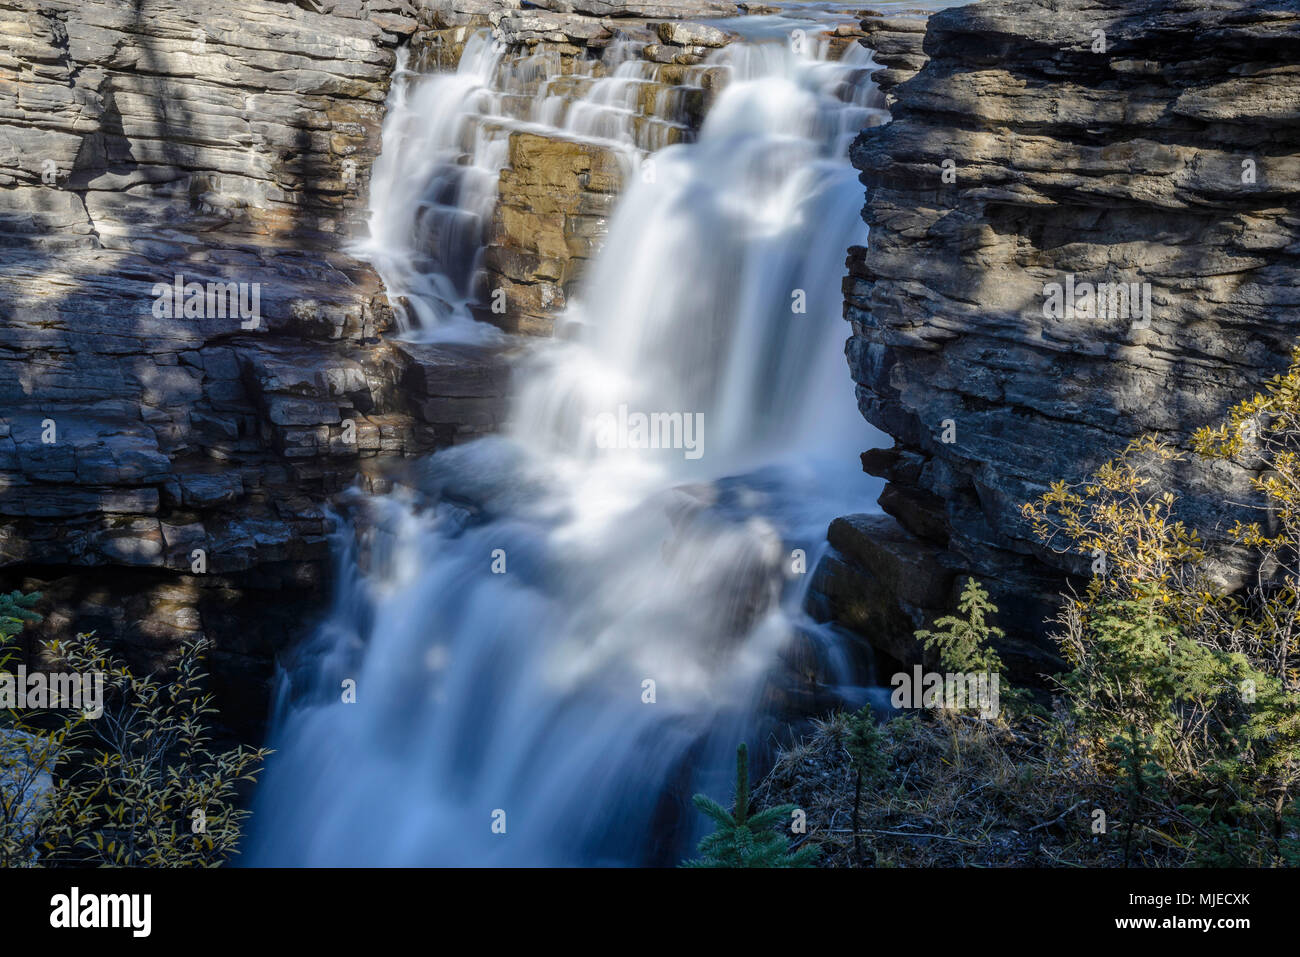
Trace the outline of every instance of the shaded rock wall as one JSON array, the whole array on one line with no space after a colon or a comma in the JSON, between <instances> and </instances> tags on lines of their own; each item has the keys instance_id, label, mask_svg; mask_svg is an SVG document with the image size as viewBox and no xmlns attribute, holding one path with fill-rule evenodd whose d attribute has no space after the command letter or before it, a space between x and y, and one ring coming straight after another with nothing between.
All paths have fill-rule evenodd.
<instances>
[{"instance_id":1,"label":"shaded rock wall","mask_svg":"<svg viewBox=\"0 0 1300 957\"><path fill-rule=\"evenodd\" d=\"M378 491L388 487L403 460L496 428L503 414L511 349L417 345L393 340L394 315L377 274L344 250L365 231L368 188L399 44L409 42L413 69L454 68L471 33L488 28L511 48L510 58L545 57L573 76L572 96L605 73L598 59L614 40L630 40L663 77L646 89L655 98L727 36L708 27L663 24L665 17L733 15L734 4L522 4L517 0L238 0L220 5L173 0L0 0L0 514L0 588L41 588L48 620L30 640L90 629L115 642L138 668L164 666L182 638L209 637L223 717L249 735L263 718L272 659L324 610L333 497L354 480ZM508 292L509 309L483 317L511 331L546 335L603 232L625 165L613 151L588 143L515 131L485 260L491 282ZM687 119L703 115L703 90L680 92Z\"/></svg>"},{"instance_id":2,"label":"shaded rock wall","mask_svg":"<svg viewBox=\"0 0 1300 957\"><path fill-rule=\"evenodd\" d=\"M0 1L0 490L0 587L43 587L51 616L41 635L93 629L122 643L137 666L162 663L180 638L201 633L216 641L218 681L242 692L223 701L233 722L256 720L264 709L262 687L275 647L299 633L320 606L330 497L359 474L383 484L380 462L421 453L490 427L505 386L474 364L383 341L393 317L376 274L341 249L364 228L367 189L397 44L419 25L405 0L297 4L242 0L217 5L164 0ZM191 315L168 295L177 278L205 287ZM234 299L207 297L207 283L233 283Z\"/></svg>"},{"instance_id":3,"label":"shaded rock wall","mask_svg":"<svg viewBox=\"0 0 1300 957\"><path fill-rule=\"evenodd\" d=\"M1084 559L1043 550L1017 511L1056 478L1078 479L1136 435L1151 431L1179 444L1284 365L1300 324L1300 70L1300 4L1281 2L1117 2L1110 0L990 0L930 16L920 57L904 31L867 21L863 31L889 47L881 77L892 100L893 121L862 133L851 152L866 187L870 246L850 251L845 313L853 328L847 354L864 417L895 438L894 448L863 456L866 470L890 480L880 501L916 547L990 581L1021 652L1027 654L1066 572L1085 572ZM1149 284L1149 322L1115 309L1095 319L1046 314L1045 286L1075 281ZM1244 495L1241 470L1190 465L1170 479L1188 493L1185 516L1212 535L1224 535L1224 502ZM856 563L868 584L884 573L866 558Z\"/></svg>"}]
</instances>

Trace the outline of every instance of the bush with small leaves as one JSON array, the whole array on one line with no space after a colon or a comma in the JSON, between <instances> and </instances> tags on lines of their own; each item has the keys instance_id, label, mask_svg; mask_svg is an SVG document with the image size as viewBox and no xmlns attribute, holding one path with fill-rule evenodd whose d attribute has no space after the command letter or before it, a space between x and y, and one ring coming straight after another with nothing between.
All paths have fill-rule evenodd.
<instances>
[{"instance_id":1,"label":"bush with small leaves","mask_svg":"<svg viewBox=\"0 0 1300 957\"><path fill-rule=\"evenodd\" d=\"M107 703L101 718L86 723L98 741L74 777L58 787L48 820L46 850L60 859L111 866L218 866L236 853L243 823L251 813L236 802L240 782L253 783L269 750L244 746L213 753L208 718L215 713L209 694L202 691L204 641L188 641L181 646L169 681L137 676L110 655L88 634L72 640L51 643L50 649L71 671L105 673Z\"/></svg>"},{"instance_id":2,"label":"bush with small leaves","mask_svg":"<svg viewBox=\"0 0 1300 957\"><path fill-rule=\"evenodd\" d=\"M1068 597L1060 619L1060 641L1072 669L1062 684L1084 748L1101 776L1123 778L1123 761L1107 743L1120 738L1149 742L1151 757L1165 776L1161 810L1172 832L1161 835L1200 859L1280 862L1286 814L1300 783L1300 658L1295 650L1300 616L1300 350L1287 373L1270 380L1260 394L1237 405L1222 424L1197 431L1192 451L1209 460L1230 460L1251 470L1256 500L1242 506L1265 510L1264 521L1238 521L1230 531L1255 571L1254 582L1234 594L1216 585L1209 552L1200 533L1179 519L1180 498L1167 489L1171 474L1189 454L1150 436L1135 441L1081 484L1056 483L1046 495L1022 508L1041 540L1052 548L1093 559L1094 574L1083 594Z\"/></svg>"},{"instance_id":3,"label":"bush with small leaves","mask_svg":"<svg viewBox=\"0 0 1300 957\"><path fill-rule=\"evenodd\" d=\"M40 862L39 844L42 838L41 825L49 810L54 783L53 770L76 754L73 742L82 719L69 717L36 726L30 713L11 709L0 710L0 867L34 866ZM0 673L19 657L13 641L27 623L41 622L42 616L33 609L42 594L14 592L0 595Z\"/></svg>"},{"instance_id":4,"label":"bush with small leaves","mask_svg":"<svg viewBox=\"0 0 1300 957\"><path fill-rule=\"evenodd\" d=\"M169 680L138 676L104 650L91 634L84 634L46 644L46 657L71 673L104 675L105 705L98 719L80 715L36 722L29 713L11 710L0 715L0 865L93 864L104 866L218 866L236 853L242 826L250 814L236 803L240 782L252 782L269 750L243 747L213 753L208 722L214 711L210 695L201 691L203 641L183 643ZM30 602L15 602L19 609L30 609Z\"/></svg>"}]
</instances>

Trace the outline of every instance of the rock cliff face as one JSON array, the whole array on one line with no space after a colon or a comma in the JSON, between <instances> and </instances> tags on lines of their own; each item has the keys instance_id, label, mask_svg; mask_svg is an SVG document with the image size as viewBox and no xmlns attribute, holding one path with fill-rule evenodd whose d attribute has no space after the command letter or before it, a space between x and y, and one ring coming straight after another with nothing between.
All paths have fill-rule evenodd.
<instances>
[{"instance_id":1,"label":"rock cliff face","mask_svg":"<svg viewBox=\"0 0 1300 957\"><path fill-rule=\"evenodd\" d=\"M0 272L0 586L43 588L51 616L43 631L91 630L120 641L136 664L156 665L186 636L205 635L217 644L212 662L228 717L235 723L261 718L260 688L276 645L299 634L319 602L330 496L358 476L382 484L381 461L414 455L490 426L505 387L492 355L464 356L382 340L393 316L375 273L341 250L364 226L367 187L398 43L419 26L405 0L326 0L321 3L9 0L0 4Z\"/></svg>"},{"instance_id":2,"label":"rock cliff face","mask_svg":"<svg viewBox=\"0 0 1300 957\"><path fill-rule=\"evenodd\" d=\"M958 575L971 572L989 580L1016 638L1010 648L1027 671L1052 660L1028 639L1051 609L1064 573L1085 571L1083 559L1042 550L1017 511L1056 478L1078 479L1136 435L1151 431L1180 444L1285 363L1298 330L1300 291L1300 6L1293 2L1150 2L991 0L930 16L920 51L914 23L864 22L868 45L880 42L893 121L862 133L852 152L867 189L870 248L850 251L845 313L853 328L847 354L863 415L895 439L894 449L864 455L865 470L889 479L879 504L898 521L852 517L831 530L841 566L822 570L830 593L868 590L920 560L928 571L912 594L857 610L860 621L900 614L911 622L951 602ZM1205 531L1222 533L1223 501L1244 495L1239 470L1189 467L1172 479L1188 494L1186 516ZM1103 309L1053 307L1052 293L1097 283L1136 284L1150 311L1107 295ZM897 625L883 640L898 655L916 655ZM835 613L852 620L851 601L838 599Z\"/></svg>"},{"instance_id":3,"label":"rock cliff face","mask_svg":"<svg viewBox=\"0 0 1300 957\"><path fill-rule=\"evenodd\" d=\"M611 70L602 58L617 43L645 64L644 101L631 110L639 149L688 138L707 107L709 77L699 61L732 35L678 18L735 16L737 5L703 0L667 3L489 0L238 0L218 5L167 0L0 0L0 368L0 588L42 589L47 620L32 639L91 629L118 645L136 667L163 666L183 638L206 636L223 718L243 734L256 734L275 652L307 630L321 609L329 556L330 502L350 483L383 490L406 459L495 428L503 409L512 347L430 346L394 340L398 322L378 275L346 250L364 232L370 180L399 45L409 43L412 69L455 68L471 34L488 29L507 46L508 66L520 111L538 77L561 77L552 93L574 99ZM513 129L482 259L487 292L504 289L509 308L480 315L511 333L547 334L596 244L629 168L626 153L576 138Z\"/></svg>"},{"instance_id":4,"label":"rock cliff face","mask_svg":"<svg viewBox=\"0 0 1300 957\"><path fill-rule=\"evenodd\" d=\"M486 308L480 316L512 332L549 336L571 290L604 233L606 222L622 185L623 176L617 153L609 149L520 131L509 138L509 166L501 175L493 233L484 258L487 285L503 291L509 307L499 317Z\"/></svg>"}]
</instances>

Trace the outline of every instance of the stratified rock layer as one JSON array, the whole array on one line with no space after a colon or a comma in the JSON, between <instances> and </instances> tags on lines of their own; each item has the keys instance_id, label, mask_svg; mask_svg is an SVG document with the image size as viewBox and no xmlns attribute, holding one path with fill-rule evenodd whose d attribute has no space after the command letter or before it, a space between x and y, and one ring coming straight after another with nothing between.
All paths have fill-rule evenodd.
<instances>
[{"instance_id":1,"label":"stratified rock layer","mask_svg":"<svg viewBox=\"0 0 1300 957\"><path fill-rule=\"evenodd\" d=\"M677 142L703 114L706 90L684 82L689 70L730 34L701 24L663 24L664 19L734 16L735 4L658 2L522 3L517 0L234 0L216 6L199 0L0 0L0 436L0 587L44 590L42 637L94 629L145 669L164 665L186 637L209 638L223 717L250 733L266 710L265 684L276 649L298 637L324 609L332 499L352 481L383 491L403 460L496 428L504 413L511 347L422 346L393 340L394 313L377 274L345 251L365 230L368 188L399 43L409 39L412 69L454 69L471 34L487 29L508 46L507 59L555 62L575 97L606 72L599 58L615 40L627 42L655 75L634 118L638 142ZM513 129L483 260L487 285L506 291L507 309L481 315L511 333L547 334L600 238L627 165L627 155L598 143ZM681 122L652 115L661 100Z\"/></svg>"},{"instance_id":2,"label":"stratified rock layer","mask_svg":"<svg viewBox=\"0 0 1300 957\"><path fill-rule=\"evenodd\" d=\"M1286 363L1300 317L1300 4L1285 2L1161 2L992 0L931 15L920 58L902 30L864 22L867 38L887 34L892 123L863 132L851 153L866 185L870 248L850 251L845 313L854 331L846 349L863 415L895 439L894 449L863 456L866 470L890 479L880 503L914 539L937 548L960 568L990 580L1008 625L1022 638L1038 632L1065 571L1084 572L1083 560L1040 549L1017 509L1057 478L1078 479L1136 435L1151 431L1180 444ZM1144 317L1067 318L1045 313L1046 286L1074 281L1150 284L1151 314ZM1173 478L1187 494L1186 517L1213 535L1223 533L1223 502L1243 494L1240 471L1190 466ZM869 558L859 563L866 578L879 578Z\"/></svg>"},{"instance_id":3,"label":"stratified rock layer","mask_svg":"<svg viewBox=\"0 0 1300 957\"><path fill-rule=\"evenodd\" d=\"M493 427L505 391L499 375L483 375L477 366L499 360L495 353L451 358L382 341L393 315L372 270L340 250L364 228L367 187L398 42L418 25L405 0L302 4L239 0L218 4L161 0L0 0L0 449L0 559L5 587L41 587L47 594L45 635L92 629L123 644L136 665L163 663L182 637L214 638L218 680L239 689L247 713L223 699L232 720L257 717L266 707L261 689L275 646L298 635L320 605L330 497L360 474L382 485L379 461L415 455ZM191 282L206 293L187 314Z\"/></svg>"}]
</instances>

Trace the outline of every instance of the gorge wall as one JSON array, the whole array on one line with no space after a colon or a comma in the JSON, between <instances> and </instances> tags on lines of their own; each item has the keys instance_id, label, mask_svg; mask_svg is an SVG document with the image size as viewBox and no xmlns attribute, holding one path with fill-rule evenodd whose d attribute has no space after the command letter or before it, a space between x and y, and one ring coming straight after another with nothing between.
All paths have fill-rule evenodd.
<instances>
[{"instance_id":1,"label":"gorge wall","mask_svg":"<svg viewBox=\"0 0 1300 957\"><path fill-rule=\"evenodd\" d=\"M554 93L580 98L604 74L606 51L629 44L650 75L634 117L636 150L690 138L710 104L715 78L699 64L732 34L677 18L719 20L763 5L654 0L237 0L221 5L175 0L0 0L0 588L41 588L48 620L30 639L90 629L114 640L134 665L161 666L185 637L207 637L223 717L244 734L256 733L275 652L307 630L328 584L330 504L353 481L380 491L400 476L403 461L494 428L504 405L512 346L436 346L397 341L405 306L346 245L364 234L370 184L399 46L409 43L411 70L454 67L474 32L491 29L514 63L505 106L549 82ZM895 7L834 31L830 41L872 48L894 120L863 132L852 151L865 183L871 248L850 250L845 291L849 364L864 417L894 438L894 448L863 455L865 469L888 480L878 514L845 515L828 530L833 550L816 570L811 605L901 662L919 658L911 630L950 607L963 574L989 582L1011 636L1003 650L1021 673L1053 666L1040 632L1065 576L1085 566L1039 547L1017 510L1055 478L1078 478L1134 436L1150 430L1179 443L1284 363L1295 335L1300 175L1300 16L1296 4L991 0L930 15ZM549 335L598 243L628 167L620 151L579 138L512 130L485 241L476 316L513 335ZM1080 281L1150 283L1151 322L1044 317L1044 286L1072 274ZM1222 523L1222 500L1244 494L1242 470L1189 467L1175 478L1189 492L1187 518L1209 532ZM168 311L175 278L258 293L256 318ZM499 289L504 311L485 307Z\"/></svg>"},{"instance_id":2,"label":"gorge wall","mask_svg":"<svg viewBox=\"0 0 1300 957\"><path fill-rule=\"evenodd\" d=\"M867 44L877 49L893 120L861 134L851 153L866 187L870 248L850 251L845 310L853 332L846 351L864 417L894 438L894 448L863 455L865 469L889 480L879 503L888 516L848 516L830 528L837 552L819 572L827 610L904 660L918 656L909 629L952 604L961 574L975 574L989 583L1011 635L1005 650L1022 672L1043 671L1053 660L1038 634L1068 573L1086 573L1088 559L1041 548L1017 509L1059 478L1078 480L1140 433L1154 433L1179 445L1286 364L1300 324L1300 7L1294 2L1148 2L988 0L928 17L864 23ZM1045 286L1072 276L1079 282L1148 283L1152 305L1148 323L1117 315L1089 319L1044 316ZM1246 497L1243 470L1190 463L1170 479L1186 494L1183 516L1213 539L1224 537L1226 503Z\"/></svg>"},{"instance_id":3,"label":"gorge wall","mask_svg":"<svg viewBox=\"0 0 1300 957\"><path fill-rule=\"evenodd\" d=\"M371 487L385 484L381 464L423 453L489 427L504 392L502 366L493 353L407 345L382 338L395 327L393 313L375 272L343 250L364 229L370 168L376 155L397 45L420 28L416 9L404 0L173 2L166 0L9 0L0 4L0 436L0 587L43 590L46 623L28 632L31 643L72 630L97 632L146 669L166 664L182 639L205 636L215 644L210 660L224 719L246 730L263 720L266 682L276 648L301 633L319 609L329 556L327 502L358 476ZM189 292L160 305L159 293L177 284L200 283L202 306L186 313ZM213 304L210 283L232 284L233 298Z\"/></svg>"},{"instance_id":4,"label":"gorge wall","mask_svg":"<svg viewBox=\"0 0 1300 957\"><path fill-rule=\"evenodd\" d=\"M28 630L28 649L68 631L95 631L142 669L163 668L185 638L206 637L221 718L240 735L256 736L276 653L305 633L327 604L332 501L351 484L382 491L401 475L403 461L493 429L503 410L512 346L430 345L397 340L407 306L347 245L365 235L369 196L390 87L403 43L411 70L455 68L471 35L488 29L507 49L505 111L521 108L544 80L563 98L581 97L607 70L602 57L620 43L647 65L635 116L635 148L647 150L689 137L708 107L713 77L695 67L731 33L678 18L723 18L760 7L703 0L543 0L525 5L515 0L240 0L218 5L195 0L0 0L0 530L0 588L41 589L46 622ZM626 156L593 142L512 129L485 242L478 316L511 334L548 335L602 233L626 170ZM862 35L850 24L830 39L843 48ZM505 310L485 308L495 290L505 293Z\"/></svg>"},{"instance_id":5,"label":"gorge wall","mask_svg":"<svg viewBox=\"0 0 1300 957\"><path fill-rule=\"evenodd\" d=\"M375 154L396 44L416 27L399 0L324 4L317 10L259 0L225 3L21 0L0 4L4 43L0 58L0 241L0 555L5 587L41 588L47 620L31 639L89 630L118 643L135 666L164 663L182 638L205 635L217 643L211 664L234 721L242 720L229 689L263 678L263 661L318 587L327 547L323 500L376 454L425 448L434 440L393 399L405 359L376 339L393 321L376 276L339 249L365 219L364 176ZM258 319L156 308L155 283L171 284L233 282ZM355 443L343 442L345 418L355 423Z\"/></svg>"}]
</instances>

